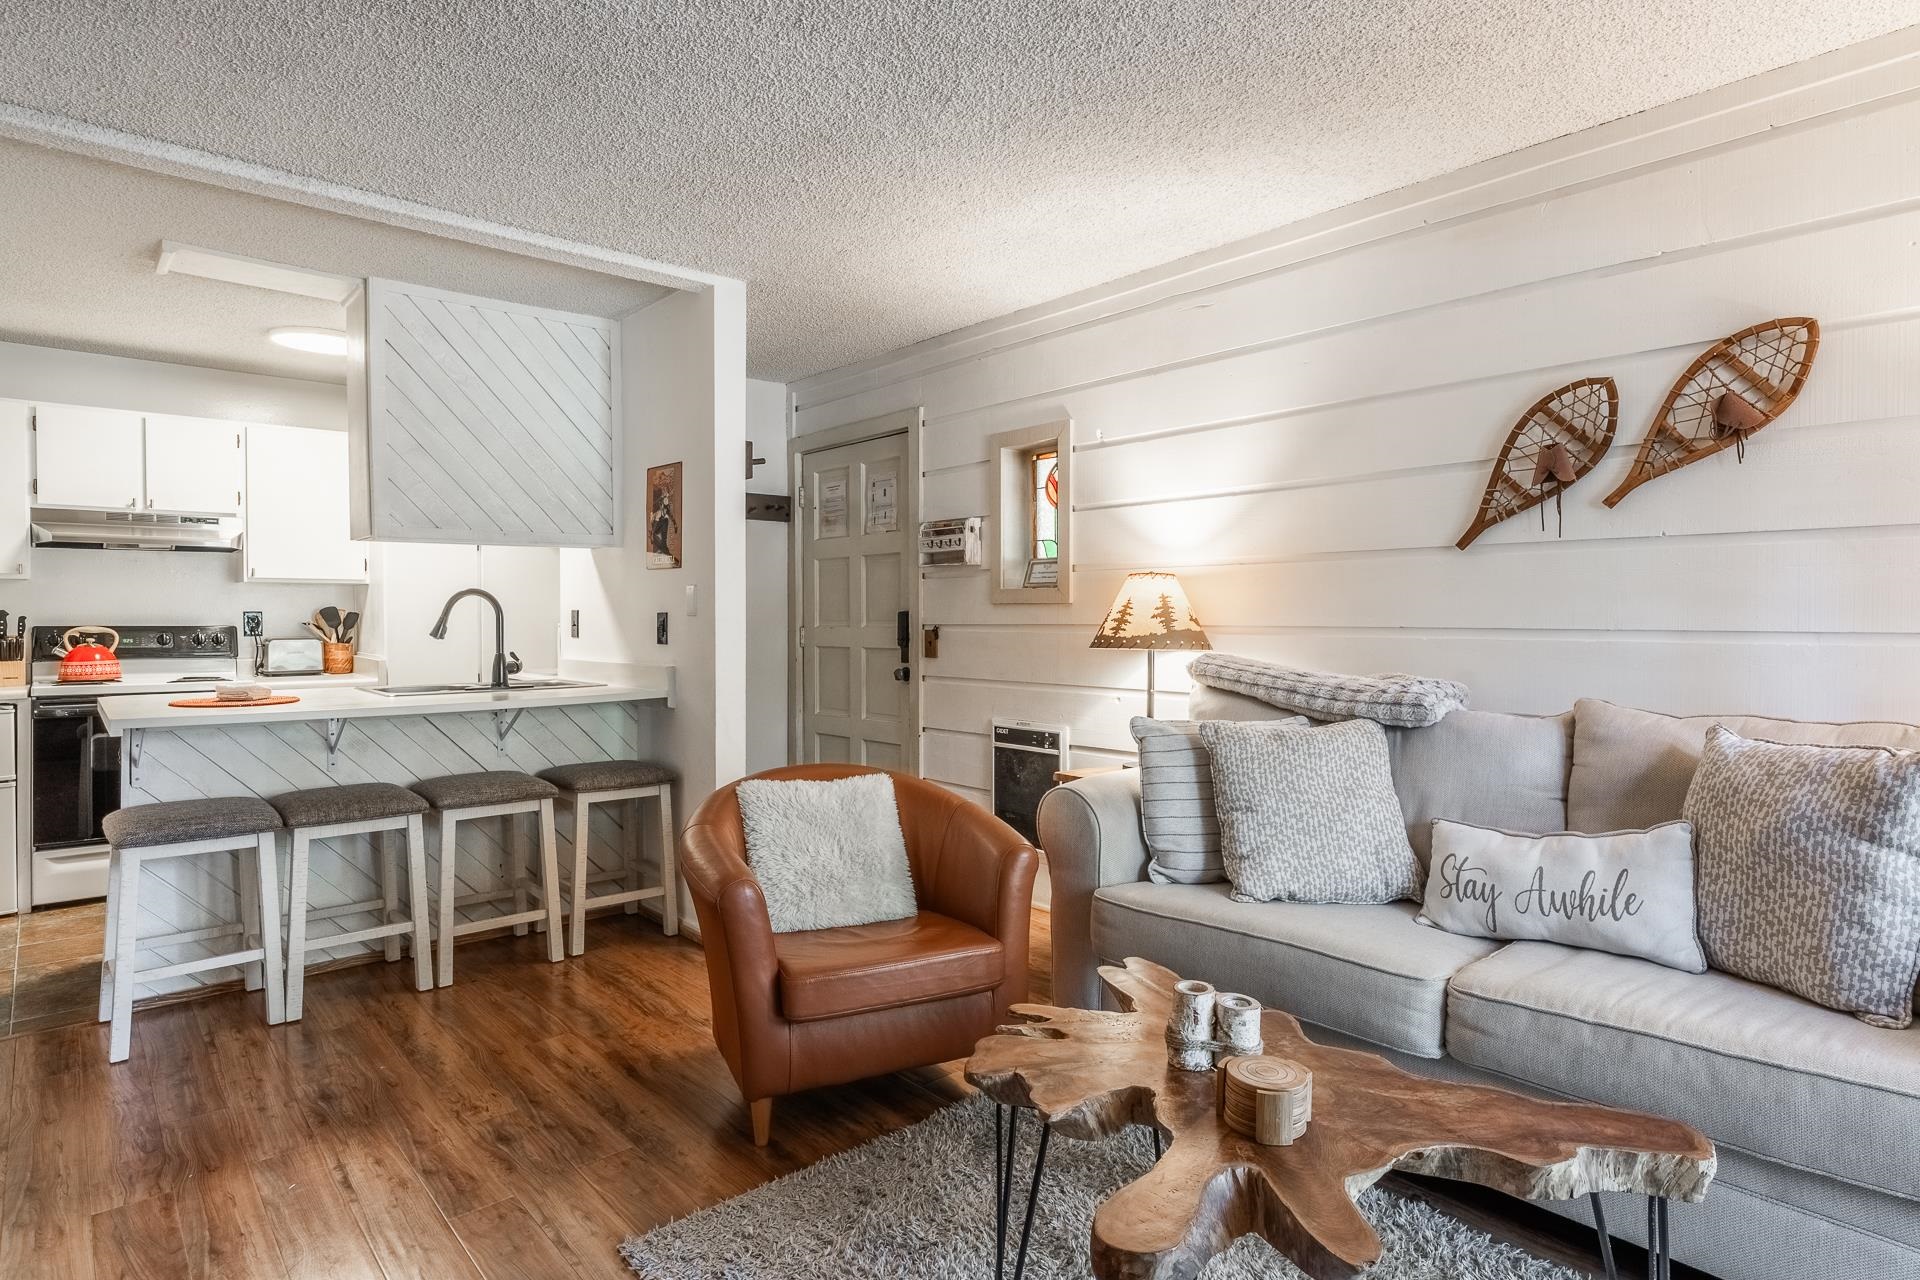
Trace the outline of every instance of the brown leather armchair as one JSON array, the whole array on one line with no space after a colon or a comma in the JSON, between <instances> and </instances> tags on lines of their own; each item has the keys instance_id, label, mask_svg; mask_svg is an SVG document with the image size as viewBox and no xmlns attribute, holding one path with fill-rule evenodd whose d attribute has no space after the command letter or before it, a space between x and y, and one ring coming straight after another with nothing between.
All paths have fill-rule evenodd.
<instances>
[{"instance_id":1,"label":"brown leather armchair","mask_svg":"<svg viewBox=\"0 0 1920 1280\"><path fill-rule=\"evenodd\" d=\"M913 918L861 926L774 934L760 887L747 863L735 783L718 791L701 806L681 838L679 864L698 914L712 995L714 1036L751 1110L754 1142L767 1143L774 1097L966 1056L1027 992L1029 914L1038 854L1019 834L983 810L936 785L902 773L843 764L782 767L754 776L771 779L831 779L882 771L891 775L920 910Z\"/></svg>"}]
</instances>

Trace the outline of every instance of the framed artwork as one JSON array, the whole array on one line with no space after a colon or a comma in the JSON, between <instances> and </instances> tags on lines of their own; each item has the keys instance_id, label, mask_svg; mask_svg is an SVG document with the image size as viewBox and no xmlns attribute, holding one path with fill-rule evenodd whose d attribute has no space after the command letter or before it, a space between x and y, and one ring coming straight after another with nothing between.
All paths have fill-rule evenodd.
<instances>
[{"instance_id":1,"label":"framed artwork","mask_svg":"<svg viewBox=\"0 0 1920 1280\"><path fill-rule=\"evenodd\" d=\"M647 475L646 542L646 564L648 569L678 569L682 562L682 463L677 462L648 468Z\"/></svg>"}]
</instances>

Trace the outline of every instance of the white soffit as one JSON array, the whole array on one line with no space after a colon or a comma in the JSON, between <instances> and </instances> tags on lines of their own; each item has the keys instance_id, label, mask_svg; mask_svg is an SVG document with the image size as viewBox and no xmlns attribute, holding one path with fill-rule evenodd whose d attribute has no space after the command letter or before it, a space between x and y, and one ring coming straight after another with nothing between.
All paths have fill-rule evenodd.
<instances>
[{"instance_id":1,"label":"white soffit","mask_svg":"<svg viewBox=\"0 0 1920 1280\"><path fill-rule=\"evenodd\" d=\"M285 264L172 241L162 241L155 269L161 275L177 273L324 300L342 306L362 284L362 278L315 271Z\"/></svg>"},{"instance_id":2,"label":"white soffit","mask_svg":"<svg viewBox=\"0 0 1920 1280\"><path fill-rule=\"evenodd\" d=\"M341 358L292 350L267 341L268 329L285 326L339 329L345 325L338 292L345 282L371 275L545 308L617 318L670 292L651 284L133 168L77 154L0 139L0 341L324 381L345 381ZM164 273L156 269L169 241L176 251ZM194 266L182 270L182 249Z\"/></svg>"},{"instance_id":3,"label":"white soffit","mask_svg":"<svg viewBox=\"0 0 1920 1280\"><path fill-rule=\"evenodd\" d=\"M8 71L0 99L48 118L189 148L313 184L369 193L403 223L424 207L551 242L698 267L748 281L753 371L782 380L837 366L1133 273L1920 22L1920 0L1446 0L1121 0L1075 5L998 0L851 0L831 6L768 6L760 0L716 0L681 6L477 5L460 0L289 6L277 0L187 0L165 5L48 0L0 8Z\"/></svg>"}]
</instances>

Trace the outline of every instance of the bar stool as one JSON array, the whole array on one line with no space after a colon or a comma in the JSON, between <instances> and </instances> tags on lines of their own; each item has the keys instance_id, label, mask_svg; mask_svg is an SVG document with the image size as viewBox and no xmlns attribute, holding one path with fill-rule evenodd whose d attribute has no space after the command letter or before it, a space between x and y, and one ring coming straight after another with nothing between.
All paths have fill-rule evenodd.
<instances>
[{"instance_id":1,"label":"bar stool","mask_svg":"<svg viewBox=\"0 0 1920 1280\"><path fill-rule=\"evenodd\" d=\"M98 1020L111 1023L109 1061L117 1064L130 1057L132 1002L136 984L225 967L242 967L248 991L264 988L269 1025L284 1021L276 837L280 816L266 801L253 797L225 797L145 804L117 810L103 819L102 828L111 846L105 951ZM140 873L147 864L178 857L233 852L241 921L149 938L138 938ZM139 969L136 958L139 948L207 942L240 936L239 949L197 959Z\"/></svg>"},{"instance_id":2,"label":"bar stool","mask_svg":"<svg viewBox=\"0 0 1920 1280\"><path fill-rule=\"evenodd\" d=\"M301 790L275 796L270 801L291 833L289 936L286 963L286 1021L298 1021L302 1018L305 963L310 923L354 914L377 913L381 924L319 939L324 949L382 939L387 962L401 959L401 936L411 934L416 988L425 992L433 987L423 813L429 809L428 801L410 789L393 783L372 782ZM311 842L363 834L372 836L376 844L375 871L381 897L314 910L309 901ZM393 833L405 832L407 906L406 918L396 919L399 912L399 879Z\"/></svg>"},{"instance_id":3,"label":"bar stool","mask_svg":"<svg viewBox=\"0 0 1920 1280\"><path fill-rule=\"evenodd\" d=\"M520 771L488 771L436 777L415 782L411 788L431 805L438 819L439 886L437 943L439 986L451 985L453 973L453 946L455 938L508 925L524 936L527 924L540 923L547 934L549 961L564 960L553 802L559 791L552 783ZM506 818L511 888L456 896L457 824L494 817ZM524 839L514 817L524 814L536 815L540 847L540 881L537 889L527 881ZM455 908L494 902L511 896L514 910L502 915L455 924ZM527 904L535 892L541 907L531 910Z\"/></svg>"},{"instance_id":4,"label":"bar stool","mask_svg":"<svg viewBox=\"0 0 1920 1280\"><path fill-rule=\"evenodd\" d=\"M670 787L677 775L665 766L637 760L612 760L575 763L544 769L537 775L559 787L561 798L571 805L573 824L573 857L569 888L570 900L569 955L583 954L585 911L594 907L624 904L628 915L637 912L639 901L661 898L663 933L677 935L678 898L675 869L675 844ZM588 860L591 805L630 801L624 832L625 867L617 872L591 873ZM654 887L642 887L640 816L644 799L656 800L661 847L662 884ZM628 886L623 890L589 895L589 880L617 878Z\"/></svg>"}]
</instances>

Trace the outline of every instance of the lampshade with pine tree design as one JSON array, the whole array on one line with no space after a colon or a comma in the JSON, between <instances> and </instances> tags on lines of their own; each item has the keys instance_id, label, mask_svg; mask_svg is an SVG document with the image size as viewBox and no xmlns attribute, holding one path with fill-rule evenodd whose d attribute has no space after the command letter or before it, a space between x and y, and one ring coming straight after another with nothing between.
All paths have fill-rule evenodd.
<instances>
[{"instance_id":1,"label":"lampshade with pine tree design","mask_svg":"<svg viewBox=\"0 0 1920 1280\"><path fill-rule=\"evenodd\" d=\"M1192 611L1189 600L1176 575L1166 572L1136 572L1128 575L1089 647L1155 650L1203 650L1211 647L1208 637Z\"/></svg>"}]
</instances>

